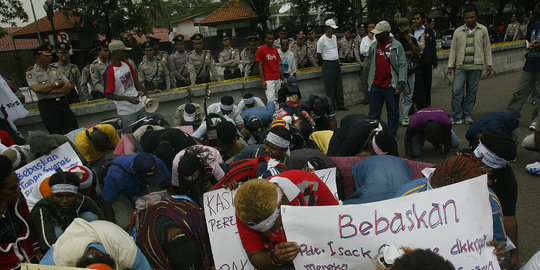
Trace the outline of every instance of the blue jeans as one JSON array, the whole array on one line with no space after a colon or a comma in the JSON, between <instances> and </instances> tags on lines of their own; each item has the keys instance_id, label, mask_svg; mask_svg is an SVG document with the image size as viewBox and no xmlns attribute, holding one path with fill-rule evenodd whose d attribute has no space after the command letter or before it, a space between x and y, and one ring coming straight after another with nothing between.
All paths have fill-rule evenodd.
<instances>
[{"instance_id":1,"label":"blue jeans","mask_svg":"<svg viewBox=\"0 0 540 270\"><path fill-rule=\"evenodd\" d=\"M408 121L409 119L408 115L410 109L413 104L413 100L412 100L414 92L415 78L415 74L413 73L407 76L408 83L400 94L401 104L400 118L399 116L400 121Z\"/></svg>"},{"instance_id":2,"label":"blue jeans","mask_svg":"<svg viewBox=\"0 0 540 270\"><path fill-rule=\"evenodd\" d=\"M386 102L387 113L388 117L388 124L395 137L397 133L399 118L399 96L395 94L395 89L391 87L387 88L382 88L374 84L372 84L369 94L369 118L373 120L380 120L381 116L383 103Z\"/></svg>"},{"instance_id":3,"label":"blue jeans","mask_svg":"<svg viewBox=\"0 0 540 270\"><path fill-rule=\"evenodd\" d=\"M147 116L147 114L144 108L143 108L137 112L130 115L119 115L120 120L121 118L122 124L122 128L125 128L132 124L138 120L143 118Z\"/></svg>"},{"instance_id":4,"label":"blue jeans","mask_svg":"<svg viewBox=\"0 0 540 270\"><path fill-rule=\"evenodd\" d=\"M463 117L471 116L476 99L480 77L481 77L482 70L470 70L456 69L454 72L454 80L452 90L452 120L459 120L465 118Z\"/></svg>"},{"instance_id":5,"label":"blue jeans","mask_svg":"<svg viewBox=\"0 0 540 270\"><path fill-rule=\"evenodd\" d=\"M411 153L412 157L417 157L421 156L423 152L423 148L425 140L425 137L423 133L418 133L412 138L411 149ZM457 136L453 130L451 130L451 148L455 148L459 147L459 140Z\"/></svg>"}]
</instances>

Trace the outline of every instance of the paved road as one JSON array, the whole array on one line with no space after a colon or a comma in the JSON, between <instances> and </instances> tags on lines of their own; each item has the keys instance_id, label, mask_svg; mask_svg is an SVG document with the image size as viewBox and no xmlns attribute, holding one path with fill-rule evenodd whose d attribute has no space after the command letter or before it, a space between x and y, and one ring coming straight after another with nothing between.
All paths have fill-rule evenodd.
<instances>
[{"instance_id":1,"label":"paved road","mask_svg":"<svg viewBox=\"0 0 540 270\"><path fill-rule=\"evenodd\" d=\"M540 249L540 228L536 226L540 224L540 177L528 173L524 168L526 164L536 161L540 161L540 157L538 153L525 150L519 145L516 166L514 170L518 183L518 194L517 213L520 253L520 261L526 261ZM486 113L496 111L504 111L518 82L520 73L509 73L481 80L476 104L473 115L473 119L477 119ZM451 86L433 88L432 93L432 106L441 108L447 112L451 112ZM423 162L438 163L443 159L440 151L434 149L430 144L426 144L423 157L416 159ZM520 129L521 139L531 133L527 130L530 123L529 117L533 108L530 103L526 103L522 111L522 119L520 123ZM467 147L468 143L464 136L469 125L458 125L453 127L460 140L460 147ZM358 105L350 108L349 112L338 112L338 119L349 113L368 113L368 105ZM399 148L400 156L405 154L403 140L405 128L400 127L398 131ZM382 120L387 121L384 107Z\"/></svg>"}]
</instances>

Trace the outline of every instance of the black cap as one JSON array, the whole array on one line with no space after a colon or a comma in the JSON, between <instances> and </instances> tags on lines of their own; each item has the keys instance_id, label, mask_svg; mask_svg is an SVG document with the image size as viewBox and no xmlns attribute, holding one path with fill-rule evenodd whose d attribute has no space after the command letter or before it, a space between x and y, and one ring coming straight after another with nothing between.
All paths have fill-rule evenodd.
<instances>
[{"instance_id":1,"label":"black cap","mask_svg":"<svg viewBox=\"0 0 540 270\"><path fill-rule=\"evenodd\" d=\"M222 40L226 40L231 38L230 37L228 33L226 32L222 32L221 35Z\"/></svg>"},{"instance_id":2,"label":"black cap","mask_svg":"<svg viewBox=\"0 0 540 270\"><path fill-rule=\"evenodd\" d=\"M142 47L144 51L149 51L153 50L154 45L155 44L149 41L147 41L143 43L142 46Z\"/></svg>"},{"instance_id":3,"label":"black cap","mask_svg":"<svg viewBox=\"0 0 540 270\"><path fill-rule=\"evenodd\" d=\"M253 35L246 37L246 41L250 44L248 45L256 45L257 41L258 41L258 37L254 35Z\"/></svg>"},{"instance_id":4,"label":"black cap","mask_svg":"<svg viewBox=\"0 0 540 270\"><path fill-rule=\"evenodd\" d=\"M430 22L435 22L435 20L436 19L432 18L431 17Z\"/></svg>"},{"instance_id":5,"label":"black cap","mask_svg":"<svg viewBox=\"0 0 540 270\"><path fill-rule=\"evenodd\" d=\"M51 43L46 42L42 44L34 49L34 52L47 56L51 56L52 54L52 48L50 44Z\"/></svg>"},{"instance_id":6,"label":"black cap","mask_svg":"<svg viewBox=\"0 0 540 270\"><path fill-rule=\"evenodd\" d=\"M67 43L58 43L56 46L56 51L59 52L69 52L69 51L71 48L71 46Z\"/></svg>"},{"instance_id":7,"label":"black cap","mask_svg":"<svg viewBox=\"0 0 540 270\"><path fill-rule=\"evenodd\" d=\"M191 36L190 40L194 43L201 43L203 39L203 35L198 33L196 34L195 34L192 36Z\"/></svg>"},{"instance_id":8,"label":"black cap","mask_svg":"<svg viewBox=\"0 0 540 270\"><path fill-rule=\"evenodd\" d=\"M196 107L195 105L191 103L187 103L184 108L184 111L190 114L192 114L196 112Z\"/></svg>"},{"instance_id":9,"label":"black cap","mask_svg":"<svg viewBox=\"0 0 540 270\"><path fill-rule=\"evenodd\" d=\"M155 44L158 44L159 46L160 41L160 40L161 39L157 38L151 36L147 36L147 39L151 42Z\"/></svg>"},{"instance_id":10,"label":"black cap","mask_svg":"<svg viewBox=\"0 0 540 270\"><path fill-rule=\"evenodd\" d=\"M365 25L363 23L358 25L358 29L365 29Z\"/></svg>"},{"instance_id":11,"label":"black cap","mask_svg":"<svg viewBox=\"0 0 540 270\"><path fill-rule=\"evenodd\" d=\"M354 27L349 25L346 26L346 31L351 32L349 33L354 33Z\"/></svg>"},{"instance_id":12,"label":"black cap","mask_svg":"<svg viewBox=\"0 0 540 270\"><path fill-rule=\"evenodd\" d=\"M184 36L182 35L177 35L179 36L175 36L173 39L173 44L177 45L178 44L184 44Z\"/></svg>"},{"instance_id":13,"label":"black cap","mask_svg":"<svg viewBox=\"0 0 540 270\"><path fill-rule=\"evenodd\" d=\"M313 34L315 31L313 27L312 26L308 26L306 29L306 32L309 34Z\"/></svg>"},{"instance_id":14,"label":"black cap","mask_svg":"<svg viewBox=\"0 0 540 270\"><path fill-rule=\"evenodd\" d=\"M97 41L95 42L93 47L95 48L93 49L99 50L103 49L108 50L109 41L105 40L100 40L102 41Z\"/></svg>"},{"instance_id":15,"label":"black cap","mask_svg":"<svg viewBox=\"0 0 540 270\"><path fill-rule=\"evenodd\" d=\"M288 30L287 26L283 25L284 26L280 26L278 29L278 32L287 34Z\"/></svg>"}]
</instances>

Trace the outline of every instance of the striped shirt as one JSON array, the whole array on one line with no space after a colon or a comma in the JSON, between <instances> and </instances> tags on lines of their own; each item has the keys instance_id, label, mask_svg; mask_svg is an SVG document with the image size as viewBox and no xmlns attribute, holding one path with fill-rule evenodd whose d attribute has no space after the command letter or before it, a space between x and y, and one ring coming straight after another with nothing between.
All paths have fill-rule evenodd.
<instances>
[{"instance_id":1,"label":"striped shirt","mask_svg":"<svg viewBox=\"0 0 540 270\"><path fill-rule=\"evenodd\" d=\"M465 50L464 60L462 65L458 67L459 69L472 70L476 70L480 69L481 70L483 69L483 65L474 64L475 47L474 46L475 41L474 38L474 32L475 32L477 28L471 30L467 28L467 34Z\"/></svg>"}]
</instances>

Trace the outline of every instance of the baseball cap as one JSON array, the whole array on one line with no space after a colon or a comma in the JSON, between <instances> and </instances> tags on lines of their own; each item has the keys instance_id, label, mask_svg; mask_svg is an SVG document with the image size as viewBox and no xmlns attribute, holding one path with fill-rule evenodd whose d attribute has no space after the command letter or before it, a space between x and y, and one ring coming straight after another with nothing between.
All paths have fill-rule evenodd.
<instances>
[{"instance_id":1,"label":"baseball cap","mask_svg":"<svg viewBox=\"0 0 540 270\"><path fill-rule=\"evenodd\" d=\"M193 122L195 120L196 112L196 108L193 104L189 103L185 105L184 110L183 116L185 121L189 122Z\"/></svg>"},{"instance_id":2,"label":"baseball cap","mask_svg":"<svg viewBox=\"0 0 540 270\"><path fill-rule=\"evenodd\" d=\"M110 42L108 47L110 51L123 51L130 50L133 48L126 47L124 43L120 40L115 40L111 42Z\"/></svg>"},{"instance_id":3,"label":"baseball cap","mask_svg":"<svg viewBox=\"0 0 540 270\"><path fill-rule=\"evenodd\" d=\"M330 27L334 29L337 29L338 27L336 23L333 19L329 19L325 21L325 26Z\"/></svg>"},{"instance_id":4,"label":"baseball cap","mask_svg":"<svg viewBox=\"0 0 540 270\"><path fill-rule=\"evenodd\" d=\"M151 185L157 185L166 180L165 174L162 171L158 166L158 163L153 155L144 152L137 154L133 161L132 168L134 173L138 178L142 178L146 184Z\"/></svg>"},{"instance_id":5,"label":"baseball cap","mask_svg":"<svg viewBox=\"0 0 540 270\"><path fill-rule=\"evenodd\" d=\"M391 32L391 27L389 23L390 22L384 21L380 21L380 22L376 24L375 28L371 31L374 34L379 34L383 32ZM408 22L407 25L408 27Z\"/></svg>"},{"instance_id":6,"label":"baseball cap","mask_svg":"<svg viewBox=\"0 0 540 270\"><path fill-rule=\"evenodd\" d=\"M294 76L289 76L287 79L287 85L288 85L291 92L298 92L299 90L299 88L297 82L297 78Z\"/></svg>"},{"instance_id":7,"label":"baseball cap","mask_svg":"<svg viewBox=\"0 0 540 270\"><path fill-rule=\"evenodd\" d=\"M399 32L404 32L408 30L410 30L409 24L409 20L406 18L401 18L397 20L397 25Z\"/></svg>"}]
</instances>

